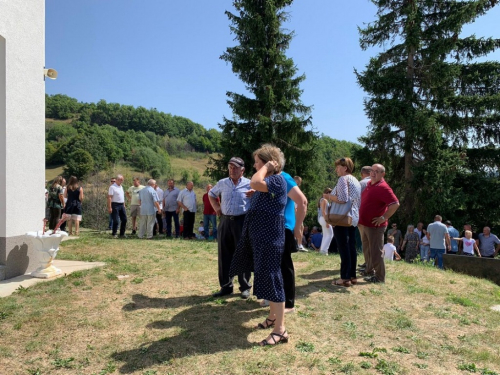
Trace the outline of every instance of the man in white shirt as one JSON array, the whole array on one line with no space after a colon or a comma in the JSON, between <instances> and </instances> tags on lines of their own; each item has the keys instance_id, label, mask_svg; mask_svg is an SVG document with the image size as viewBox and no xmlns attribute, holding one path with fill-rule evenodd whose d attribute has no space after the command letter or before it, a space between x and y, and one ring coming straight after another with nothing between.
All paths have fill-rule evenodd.
<instances>
[{"instance_id":1,"label":"man in white shirt","mask_svg":"<svg viewBox=\"0 0 500 375\"><path fill-rule=\"evenodd\" d=\"M120 238L126 238L125 233L126 226L127 220L127 216L125 206L125 196L124 191L122 185L124 179L122 175L117 175L116 182L109 187L108 194L107 204L109 213L112 214L113 221L112 234L114 238L118 238L117 234L118 224L118 218L120 218Z\"/></svg>"},{"instance_id":2,"label":"man in white shirt","mask_svg":"<svg viewBox=\"0 0 500 375\"><path fill-rule=\"evenodd\" d=\"M178 198L177 197L178 206L183 209L183 218L184 222L183 237L185 239L194 239L195 235L193 231L194 227L195 219L195 214L197 209L196 196L193 190L194 183L190 181L186 183L186 188L180 192Z\"/></svg>"}]
</instances>

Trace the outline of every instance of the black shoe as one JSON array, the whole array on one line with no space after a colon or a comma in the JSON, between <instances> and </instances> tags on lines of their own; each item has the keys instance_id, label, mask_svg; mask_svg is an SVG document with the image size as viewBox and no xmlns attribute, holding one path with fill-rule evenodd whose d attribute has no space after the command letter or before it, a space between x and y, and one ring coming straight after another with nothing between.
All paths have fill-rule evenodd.
<instances>
[{"instance_id":1,"label":"black shoe","mask_svg":"<svg viewBox=\"0 0 500 375\"><path fill-rule=\"evenodd\" d=\"M136 230L132 230L131 235L135 235L136 234Z\"/></svg>"},{"instance_id":2,"label":"black shoe","mask_svg":"<svg viewBox=\"0 0 500 375\"><path fill-rule=\"evenodd\" d=\"M244 299L248 299L250 296L250 289L248 289L244 291L241 294L241 298Z\"/></svg>"},{"instance_id":3,"label":"black shoe","mask_svg":"<svg viewBox=\"0 0 500 375\"><path fill-rule=\"evenodd\" d=\"M220 291L213 294L212 296L215 298L221 297L227 295L229 295L233 293L233 290L231 289L221 289Z\"/></svg>"},{"instance_id":4,"label":"black shoe","mask_svg":"<svg viewBox=\"0 0 500 375\"><path fill-rule=\"evenodd\" d=\"M120 235L119 238L121 239L125 239L128 237L125 235Z\"/></svg>"},{"instance_id":5,"label":"black shoe","mask_svg":"<svg viewBox=\"0 0 500 375\"><path fill-rule=\"evenodd\" d=\"M365 268L366 267L366 263L359 265L358 268Z\"/></svg>"},{"instance_id":6,"label":"black shoe","mask_svg":"<svg viewBox=\"0 0 500 375\"><path fill-rule=\"evenodd\" d=\"M371 283L384 283L384 282L377 279L376 276L371 276L373 277L365 278L364 280Z\"/></svg>"}]
</instances>

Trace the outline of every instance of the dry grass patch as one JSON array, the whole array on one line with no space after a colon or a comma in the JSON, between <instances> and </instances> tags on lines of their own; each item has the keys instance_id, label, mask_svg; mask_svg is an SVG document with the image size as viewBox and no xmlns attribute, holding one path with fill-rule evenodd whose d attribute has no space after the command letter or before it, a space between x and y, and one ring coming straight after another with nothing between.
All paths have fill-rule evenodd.
<instances>
[{"instance_id":1,"label":"dry grass patch","mask_svg":"<svg viewBox=\"0 0 500 375\"><path fill-rule=\"evenodd\" d=\"M260 308L256 299L242 300L237 293L228 298L213 299L210 294L218 289L216 243L173 240L142 241L133 239L113 240L110 236L85 233L80 240L63 242L59 257L66 259L79 259L107 262L106 267L77 273L46 283L39 284L0 301L0 373L15 374L267 374L279 372L294 374L465 374L475 369L476 373L500 373L499 313L488 308L500 302L500 288L490 282L423 266L398 263L388 264L388 283L374 285L363 282L352 288L332 287L331 280L339 274L339 256L324 257L313 253L294 253L297 276L297 294L296 313L287 315L287 327L291 343L273 348L257 348L254 343L265 338L267 332L253 329L256 324L264 319L267 309Z\"/></svg>"}]
</instances>

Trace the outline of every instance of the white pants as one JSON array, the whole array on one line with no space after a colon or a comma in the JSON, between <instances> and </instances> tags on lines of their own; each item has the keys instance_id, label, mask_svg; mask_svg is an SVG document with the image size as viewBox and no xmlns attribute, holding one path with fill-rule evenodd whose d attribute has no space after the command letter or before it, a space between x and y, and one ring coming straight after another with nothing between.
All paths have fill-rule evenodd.
<instances>
[{"instance_id":1,"label":"white pants","mask_svg":"<svg viewBox=\"0 0 500 375\"><path fill-rule=\"evenodd\" d=\"M330 246L330 244L333 238L333 228L330 224L327 228L327 224L324 218L325 217L319 217L319 222L322 228L322 232L323 236L320 249L320 253L325 254L327 254Z\"/></svg>"},{"instance_id":2,"label":"white pants","mask_svg":"<svg viewBox=\"0 0 500 375\"><path fill-rule=\"evenodd\" d=\"M148 238L152 238L153 236L153 231L155 223L156 217L156 215L141 215L140 218L140 222L139 229L138 238L142 238L146 234L147 239Z\"/></svg>"}]
</instances>

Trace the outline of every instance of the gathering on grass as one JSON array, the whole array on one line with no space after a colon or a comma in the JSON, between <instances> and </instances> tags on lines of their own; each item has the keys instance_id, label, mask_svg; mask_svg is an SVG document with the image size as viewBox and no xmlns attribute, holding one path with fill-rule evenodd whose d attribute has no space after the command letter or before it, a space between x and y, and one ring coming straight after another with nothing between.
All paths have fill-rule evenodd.
<instances>
[{"instance_id":1,"label":"gathering on grass","mask_svg":"<svg viewBox=\"0 0 500 375\"><path fill-rule=\"evenodd\" d=\"M493 243L492 259L499 252L496 237L485 228L478 248L467 223L464 227L464 237L459 237L450 222L437 215L431 225L410 225L404 237L394 223L387 232L389 220L400 204L384 179L385 169L380 163L361 168L369 175L359 181L353 177L354 163L348 156L335 161L338 182L334 189L326 189L318 205L318 220L322 227L331 230L331 235L315 239L317 227L309 234L303 224L309 202L300 189L301 178L284 173L285 157L279 148L266 144L254 152L255 173L250 179L244 177L245 161L235 155L228 161L228 177L207 186L203 200L212 210L203 209L203 215L215 215L217 241L207 241L208 237L194 237L185 222L195 224L196 200L192 182L179 192L173 180L168 180L168 188L162 191L152 178L144 188L137 177L125 194L122 175L116 175L108 191L108 207L111 221L111 239L120 238L126 241L111 241L116 256L108 257L71 246L76 253L62 251L62 257L71 259L104 260L114 271L96 271L66 277L73 288L86 289L81 279L95 278L115 284L115 294L126 294L128 302L118 310L119 303L113 304L115 310L128 325L135 325L138 313L145 310L161 319L145 324L149 334L142 338L146 346L111 352L107 366L122 373L155 373L166 366L185 373L207 373L190 367L196 356L232 351L238 356L252 347L292 343L292 348L284 351L284 356L291 356L290 350L305 354L326 351L329 358L307 365L300 360L293 372L320 373L327 371L343 373L411 373L430 368L436 373L448 374L474 367L492 375L498 364L498 349L481 359L489 364L481 368L468 358L479 358L461 347L482 346L485 335L462 334L452 338L448 332L450 319L462 329L473 325L490 335L496 324L494 317L486 324L477 317L493 314L484 306L485 300L492 304L500 297L499 288L490 282L475 280L496 292L479 304L477 295L439 291L421 275L432 272L434 279L453 285L467 283L468 276L446 272L441 274L443 253L468 255L474 250L485 257ZM437 348L427 336L427 320L420 318L422 314L448 320L437 342L444 342ZM151 285L161 285L157 279L168 276L177 285L151 293L135 290L149 281ZM347 350L340 342L364 336L371 343L357 353L353 347ZM96 248L110 240L109 234L95 234L81 240ZM313 329L309 332L296 324L303 319L309 321L323 320L324 332ZM428 364L430 353L440 351L449 346L450 356L459 355L459 363L452 364L440 354ZM387 320L379 327L363 311L383 309ZM134 220L131 234L125 235L127 218L126 197ZM229 373L253 373L252 364L232 367ZM69 369L84 369L89 366L77 361L75 356L65 365ZM168 328L170 334L156 341L147 340L151 334ZM348 203L347 214L336 215L334 205ZM219 359L208 359L217 363L209 373L225 373ZM170 263L172 267L143 268L151 262L156 264ZM357 252L356 235L359 230L361 239L361 255ZM334 356L328 348L335 344L341 351ZM240 299L231 299L236 286L240 291ZM165 220L168 207L175 226ZM418 304L410 298L413 293L423 297ZM200 221L199 233L204 233L204 224L212 220ZM410 356L414 362L410 363L396 356ZM129 264L130 253L135 253L136 262ZM218 291L213 291L218 270ZM160 241L170 237L185 241ZM258 337L261 331L268 332L267 338ZM444 306L438 300L444 298L450 306ZM377 301L382 295L384 299L384 308ZM183 219L178 227L176 222L182 212ZM406 259L405 264L397 264L394 260ZM228 316L218 309L232 310ZM360 256L365 263L357 268ZM335 251L329 252L333 240ZM456 339L461 345L449 344ZM212 292L204 286L212 284ZM497 334L489 338L495 343ZM285 358L283 366L291 366ZM236 275L239 284L232 284ZM358 281L357 273L365 277ZM148 243L140 239L156 240Z\"/></svg>"}]
</instances>

